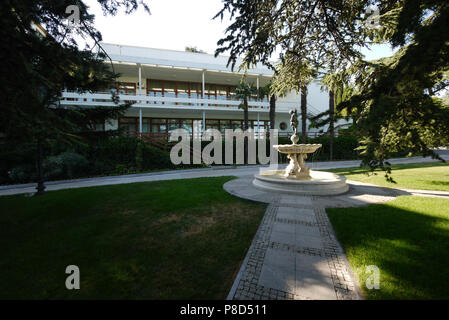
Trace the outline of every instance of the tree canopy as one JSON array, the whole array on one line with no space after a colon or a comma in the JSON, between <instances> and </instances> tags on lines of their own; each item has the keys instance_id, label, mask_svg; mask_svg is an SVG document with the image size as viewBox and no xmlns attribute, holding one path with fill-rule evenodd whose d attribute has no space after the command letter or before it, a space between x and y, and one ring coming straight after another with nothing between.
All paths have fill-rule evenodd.
<instances>
[{"instance_id":1,"label":"tree canopy","mask_svg":"<svg viewBox=\"0 0 449 320\"><path fill-rule=\"evenodd\" d=\"M0 20L2 21L0 51L2 66L0 77L0 85L3 89L3 93L0 97L0 130L7 143L2 148L7 145L15 147L28 143L41 145L51 140L70 143L81 142L80 134L90 128L97 121L114 118L121 114L129 105L119 105L116 98L117 106L112 108L100 108L64 107L59 104L61 94L64 89L80 92L92 91L110 88L118 75L104 61L106 54L97 49L102 35L93 26L94 16L89 13L88 8L83 1L61 0L48 1L44 0L5 0L0 3ZM147 5L136 0L98 0L104 12L113 15L122 9L127 13L131 13L141 5L148 9ZM94 44L83 49L79 49L79 42L90 38ZM71 25L67 19L72 11L76 13Z\"/></svg>"},{"instance_id":2,"label":"tree canopy","mask_svg":"<svg viewBox=\"0 0 449 320\"><path fill-rule=\"evenodd\" d=\"M195 46L186 46L185 49L186 52L199 53L207 53L201 49L199 49Z\"/></svg>"},{"instance_id":3,"label":"tree canopy","mask_svg":"<svg viewBox=\"0 0 449 320\"><path fill-rule=\"evenodd\" d=\"M226 30L226 36L218 42L216 53L230 52L229 63L234 67L238 57L242 57L245 66L261 62L275 70L278 78L292 85L305 83L310 76L309 70L315 70L321 73L332 73L344 84L346 97L336 105L338 111L355 119L364 164L385 169L389 166L386 160L396 151L408 151L412 154L439 157L431 149L439 144L449 143L449 111L438 95L447 90L449 65L449 26L449 2L438 0L363 0L341 1L308 0L276 1L264 0L252 1L223 0L223 9L215 16L223 18L227 12L233 20ZM398 50L393 56L375 61L366 61L360 50L379 43L387 43ZM378 24L370 24L374 7L378 10Z\"/></svg>"}]
</instances>

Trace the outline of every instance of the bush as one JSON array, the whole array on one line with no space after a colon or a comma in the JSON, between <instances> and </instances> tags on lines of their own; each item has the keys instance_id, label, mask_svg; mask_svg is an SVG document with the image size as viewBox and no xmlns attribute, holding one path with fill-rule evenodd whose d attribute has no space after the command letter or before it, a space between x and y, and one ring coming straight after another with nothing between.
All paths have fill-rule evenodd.
<instances>
[{"instance_id":1,"label":"bush","mask_svg":"<svg viewBox=\"0 0 449 320\"><path fill-rule=\"evenodd\" d=\"M44 180L51 180L70 179L83 176L84 175L89 164L85 157L79 154L72 152L65 152L56 156L52 156L45 159L43 164ZM13 168L8 175L11 182L16 183L29 182L37 180L37 169L35 165L28 164Z\"/></svg>"},{"instance_id":2,"label":"bush","mask_svg":"<svg viewBox=\"0 0 449 320\"><path fill-rule=\"evenodd\" d=\"M63 145L58 145L46 150L45 154L54 154L44 159L44 172L46 180L69 179L73 178L104 175L125 174L143 172L151 170L182 168L200 167L204 165L182 165L176 166L171 163L169 152L155 147L134 137L119 136L117 137L103 137L86 145L75 147L74 151L64 151ZM31 157L24 157L22 161L0 163L3 172L0 176L2 183L22 183L36 181L37 176L35 162ZM334 160L341 160L358 159L357 152L353 149L357 148L357 138L350 136L339 136L334 139ZM319 143L323 146L314 154L309 156L309 161L329 160L329 136L314 138L308 138L307 143ZM292 144L288 138L279 138L278 144ZM279 163L287 163L286 155L280 155ZM223 139L222 149L223 155L223 165L225 162L225 144ZM201 150L211 142L203 141ZM235 144L234 142L234 164L236 159ZM171 142L168 146L176 144ZM21 158L17 156L11 159Z\"/></svg>"},{"instance_id":3,"label":"bush","mask_svg":"<svg viewBox=\"0 0 449 320\"><path fill-rule=\"evenodd\" d=\"M142 157L142 161L141 165L143 170L167 169L171 169L175 168L170 159L169 152L164 151L147 144L142 143L142 151L141 149Z\"/></svg>"},{"instance_id":4,"label":"bush","mask_svg":"<svg viewBox=\"0 0 449 320\"><path fill-rule=\"evenodd\" d=\"M37 176L35 167L31 165L23 165L11 169L8 173L9 182L16 183L24 183L34 181L36 181Z\"/></svg>"},{"instance_id":5,"label":"bush","mask_svg":"<svg viewBox=\"0 0 449 320\"><path fill-rule=\"evenodd\" d=\"M52 156L47 158L44 162L44 172L46 180L70 179L83 176L87 170L89 163L87 159L83 156L79 154L72 152L68 151L56 156Z\"/></svg>"},{"instance_id":6,"label":"bush","mask_svg":"<svg viewBox=\"0 0 449 320\"><path fill-rule=\"evenodd\" d=\"M129 137L122 136L118 137L112 137L93 144L83 151L91 164L90 175L124 174L133 173L151 170L164 169L169 169L174 167L170 160L169 153L154 147L134 137Z\"/></svg>"}]
</instances>

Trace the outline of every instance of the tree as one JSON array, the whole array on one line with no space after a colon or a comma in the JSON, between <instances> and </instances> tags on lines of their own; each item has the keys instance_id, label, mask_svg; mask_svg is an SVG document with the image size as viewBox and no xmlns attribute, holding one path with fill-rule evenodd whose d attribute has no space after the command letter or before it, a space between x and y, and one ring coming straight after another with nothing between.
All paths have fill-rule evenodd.
<instances>
[{"instance_id":1,"label":"tree","mask_svg":"<svg viewBox=\"0 0 449 320\"><path fill-rule=\"evenodd\" d=\"M447 32L449 25L449 5L448 1L432 0L419 1L413 0L382 0L338 1L308 0L281 1L257 0L248 1L224 0L224 8L215 16L223 18L225 13L230 13L231 23L227 29L227 35L218 42L217 54L229 51L230 57L228 62L234 66L239 56L243 56L243 65L249 66L259 61L274 68L270 59L275 51L280 52L281 67L277 69L279 79L296 65L310 65L313 69L341 73L355 89L351 98L337 107L337 111L357 116L355 123L360 134L359 141L363 164L370 166L373 171L377 166L385 170L388 178L389 170L388 157L398 150L439 158L430 148L449 135L448 110L435 95L445 89L449 83L447 75L449 68L449 36ZM373 43L388 43L399 49L394 56L376 61L365 61L359 50ZM379 8L379 25L374 27L365 23L370 18L365 13L373 4ZM284 76L294 83L305 82L302 72Z\"/></svg>"},{"instance_id":2,"label":"tree","mask_svg":"<svg viewBox=\"0 0 449 320\"><path fill-rule=\"evenodd\" d=\"M317 71L314 69L306 62L295 59L295 64L286 64L286 62L280 62L275 67L276 76L273 81L272 91L280 95L284 95L289 91L293 90L301 94L301 101L302 139L302 143L306 143L307 137L307 91L308 85L317 74Z\"/></svg>"},{"instance_id":3,"label":"tree","mask_svg":"<svg viewBox=\"0 0 449 320\"><path fill-rule=\"evenodd\" d=\"M381 28L372 34L375 41L387 41L400 49L391 57L367 62L361 61L344 72L352 79L358 91L345 103L340 105L340 109L357 109L360 115L357 121L362 137L360 148L364 163L372 168L381 167L389 173L389 164L387 160L395 151L406 151L410 154L428 156L441 159L431 148L445 140L449 134L449 111L435 95L447 88L448 83L447 72L449 68L449 36L441 31L449 27L449 3L440 1L426 1L418 2L409 0L401 2L385 2L381 8Z\"/></svg>"},{"instance_id":4,"label":"tree","mask_svg":"<svg viewBox=\"0 0 449 320\"><path fill-rule=\"evenodd\" d=\"M301 119L302 127L301 125L302 139L302 143L306 143L307 141L307 94L308 90L307 88L307 84L301 86Z\"/></svg>"},{"instance_id":5,"label":"tree","mask_svg":"<svg viewBox=\"0 0 449 320\"><path fill-rule=\"evenodd\" d=\"M1 3L0 18L3 24L0 32L2 39L0 46L3 64L3 71L0 75L0 84L5 91L0 98L0 128L9 146L27 144L35 148L38 174L38 195L44 191L42 163L46 146L53 141L69 144L82 143L82 135L92 127L94 121L99 119L114 118L122 114L129 105L123 105L112 108L65 108L59 104L60 93L65 89L81 92L92 91L111 87L117 76L104 62L105 54L94 52L92 46L83 51L78 48L77 37L92 39L98 48L102 36L93 26L93 16L88 13L88 7L81 1L75 1L77 9L73 8L73 1L64 0L54 1L29 1L7 0ZM122 7L128 14L138 7L137 0L99 1L105 13L114 14ZM79 10L79 24L71 26L67 22L67 10L70 5L73 10ZM118 102L114 95L113 100Z\"/></svg>"},{"instance_id":6,"label":"tree","mask_svg":"<svg viewBox=\"0 0 449 320\"><path fill-rule=\"evenodd\" d=\"M259 88L258 93L258 95L259 99L264 100L262 99L267 98L269 101L269 113L270 129L274 129L275 127L275 122L276 102L276 96L275 94L271 92L272 82L269 82L268 84L264 86Z\"/></svg>"},{"instance_id":7,"label":"tree","mask_svg":"<svg viewBox=\"0 0 449 320\"><path fill-rule=\"evenodd\" d=\"M206 53L206 52L200 49L199 49L195 46L196 47L192 46L186 46L185 49L186 52L199 53Z\"/></svg>"},{"instance_id":8,"label":"tree","mask_svg":"<svg viewBox=\"0 0 449 320\"><path fill-rule=\"evenodd\" d=\"M248 125L249 120L248 111L248 99L252 96L257 95L257 90L252 83L247 83L243 77L236 88L235 95L235 99L242 101L242 102L239 106L240 109L243 109L244 114L243 127L243 131L247 131L249 126ZM245 163L247 163L248 155L248 140L245 135L244 148L244 155Z\"/></svg>"},{"instance_id":9,"label":"tree","mask_svg":"<svg viewBox=\"0 0 449 320\"><path fill-rule=\"evenodd\" d=\"M329 89L329 138L330 136L329 145L330 160L333 160L334 138L335 136L335 130L334 126L335 122L335 102L334 93L333 88Z\"/></svg>"},{"instance_id":10,"label":"tree","mask_svg":"<svg viewBox=\"0 0 449 320\"><path fill-rule=\"evenodd\" d=\"M350 1L290 0L273 1L269 0L250 0L246 1L230 0L223 0L224 5L214 18L224 19L225 14L229 14L231 23L226 30L226 36L218 41L216 55L230 51L229 63L234 67L239 57L243 57L243 64L248 66L261 62L275 69L270 60L275 51L279 51L281 60L286 68L299 62L306 63L315 69L335 66L343 70L349 62L361 56L358 47L366 47L367 31L359 25L371 0Z\"/></svg>"},{"instance_id":11,"label":"tree","mask_svg":"<svg viewBox=\"0 0 449 320\"><path fill-rule=\"evenodd\" d=\"M311 120L310 128L319 128L328 125L329 145L330 160L333 160L335 130L346 125L346 124L335 126L336 120L344 118L349 121L350 116L343 113L335 112L335 106L344 101L347 101L353 92L353 88L348 86L346 79L341 78L341 74L331 73L324 75L321 80L323 87L320 89L328 91L328 97L329 95L328 103L329 109L309 119Z\"/></svg>"}]
</instances>

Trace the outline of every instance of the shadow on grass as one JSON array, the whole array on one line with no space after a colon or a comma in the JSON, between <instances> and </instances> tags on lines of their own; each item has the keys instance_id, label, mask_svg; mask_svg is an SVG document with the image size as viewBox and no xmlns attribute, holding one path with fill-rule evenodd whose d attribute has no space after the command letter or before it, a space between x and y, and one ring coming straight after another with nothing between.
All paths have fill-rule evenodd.
<instances>
[{"instance_id":1,"label":"shadow on grass","mask_svg":"<svg viewBox=\"0 0 449 320\"><path fill-rule=\"evenodd\" d=\"M224 299L232 286L235 274L249 247L266 209L266 205L238 199L225 192L222 185L234 177L218 177L148 182L51 191L40 197L26 197L22 195L0 197L0 299L218 299ZM80 290L67 290L65 286L66 277L65 270L68 265L78 265L81 275Z\"/></svg>"},{"instance_id":2,"label":"shadow on grass","mask_svg":"<svg viewBox=\"0 0 449 320\"><path fill-rule=\"evenodd\" d=\"M444 186L449 186L449 182L447 181L429 181L431 182L427 182L433 185Z\"/></svg>"},{"instance_id":3,"label":"shadow on grass","mask_svg":"<svg viewBox=\"0 0 449 320\"><path fill-rule=\"evenodd\" d=\"M359 208L327 209L328 215L333 225L339 241L343 246L353 269L358 276L359 283L367 298L372 299L449 299L449 218L446 209L439 212L438 208L447 208L448 200L410 197L401 197L393 202L386 204L378 204ZM369 265L377 265L381 271L380 290L367 290L364 285L369 274L364 272Z\"/></svg>"},{"instance_id":4,"label":"shadow on grass","mask_svg":"<svg viewBox=\"0 0 449 320\"><path fill-rule=\"evenodd\" d=\"M417 169L437 167L448 166L449 164L448 162L444 163L440 162L435 162L433 163L423 163L401 164L396 164L392 165L392 170L397 171L408 169ZM372 174L368 167L353 167L351 168L326 169L325 171L329 171L344 175L365 174ZM380 175L384 172L380 170L375 170L374 172Z\"/></svg>"}]
</instances>

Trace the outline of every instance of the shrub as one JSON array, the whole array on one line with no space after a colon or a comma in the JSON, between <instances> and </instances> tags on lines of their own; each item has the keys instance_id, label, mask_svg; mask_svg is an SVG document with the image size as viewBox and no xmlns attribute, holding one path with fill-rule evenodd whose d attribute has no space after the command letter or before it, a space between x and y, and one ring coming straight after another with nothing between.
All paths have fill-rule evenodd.
<instances>
[{"instance_id":1,"label":"shrub","mask_svg":"<svg viewBox=\"0 0 449 320\"><path fill-rule=\"evenodd\" d=\"M35 181L37 176L36 173L36 169L34 166L30 165L24 165L16 167L15 167L11 169L8 173L8 177L11 183L23 183L28 182Z\"/></svg>"},{"instance_id":2,"label":"shrub","mask_svg":"<svg viewBox=\"0 0 449 320\"><path fill-rule=\"evenodd\" d=\"M85 157L76 153L68 151L55 156L51 156L45 159L43 165L44 179L47 180L70 179L84 176L89 164ZM37 180L37 169L35 165L29 164L13 168L8 175L11 182L16 183L29 182Z\"/></svg>"},{"instance_id":3,"label":"shrub","mask_svg":"<svg viewBox=\"0 0 449 320\"><path fill-rule=\"evenodd\" d=\"M121 137L111 137L107 139L98 141L83 151L91 164L90 174L94 175L121 174L133 173L151 170L173 168L168 152L151 146L137 138L133 137L119 136Z\"/></svg>"},{"instance_id":4,"label":"shrub","mask_svg":"<svg viewBox=\"0 0 449 320\"><path fill-rule=\"evenodd\" d=\"M161 150L157 148L150 146L152 145L145 144L142 148L142 161L141 165L143 170L167 169L171 169L175 167L172 163L169 154L169 152Z\"/></svg>"},{"instance_id":5,"label":"shrub","mask_svg":"<svg viewBox=\"0 0 449 320\"><path fill-rule=\"evenodd\" d=\"M89 165L88 160L83 156L74 152L68 151L55 156L48 157L44 162L44 169L45 179L51 180L60 179L70 179L83 176L86 172Z\"/></svg>"}]
</instances>

